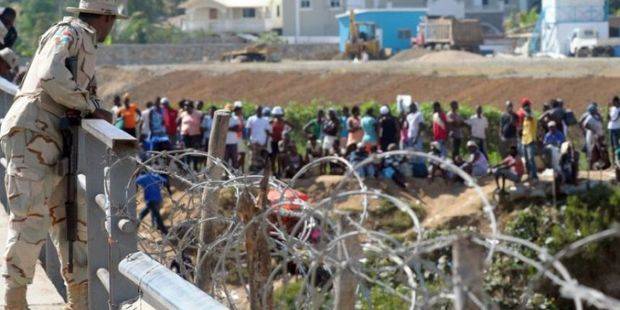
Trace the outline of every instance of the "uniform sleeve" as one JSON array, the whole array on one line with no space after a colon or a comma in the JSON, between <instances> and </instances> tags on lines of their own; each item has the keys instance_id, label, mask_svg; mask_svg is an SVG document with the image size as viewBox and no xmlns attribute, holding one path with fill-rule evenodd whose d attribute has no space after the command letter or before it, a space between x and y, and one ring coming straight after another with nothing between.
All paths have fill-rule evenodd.
<instances>
[{"instance_id":1,"label":"uniform sleeve","mask_svg":"<svg viewBox=\"0 0 620 310\"><path fill-rule=\"evenodd\" d=\"M98 108L96 101L90 99L90 95L88 90L79 89L78 85L74 80L73 75L66 66L66 60L72 56L77 54L77 50L79 49L77 35L70 27L61 27L57 31L45 44L40 55L43 59L41 65L38 69L41 77L41 86L44 91L51 96L54 101L70 109L74 109L84 112L92 112Z\"/></svg>"}]
</instances>

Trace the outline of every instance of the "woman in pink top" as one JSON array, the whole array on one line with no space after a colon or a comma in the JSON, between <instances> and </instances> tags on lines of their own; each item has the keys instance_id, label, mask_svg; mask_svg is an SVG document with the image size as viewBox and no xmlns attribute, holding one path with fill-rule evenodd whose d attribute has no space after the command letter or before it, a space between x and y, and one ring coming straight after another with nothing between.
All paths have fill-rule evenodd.
<instances>
[{"instance_id":1,"label":"woman in pink top","mask_svg":"<svg viewBox=\"0 0 620 310\"><path fill-rule=\"evenodd\" d=\"M195 110L193 102L187 101L185 104L185 110L180 115L177 124L180 129L185 150L186 149L192 149L196 150L200 149L202 140L201 127L203 113L202 112ZM187 160L193 164L195 169L197 169L198 159L194 157L192 157Z\"/></svg>"},{"instance_id":2,"label":"woman in pink top","mask_svg":"<svg viewBox=\"0 0 620 310\"><path fill-rule=\"evenodd\" d=\"M180 114L178 121L178 126L180 126L180 131L186 148L195 148L200 146L201 130L202 113L194 109L194 106L192 102L186 102L185 106L185 110Z\"/></svg>"}]
</instances>

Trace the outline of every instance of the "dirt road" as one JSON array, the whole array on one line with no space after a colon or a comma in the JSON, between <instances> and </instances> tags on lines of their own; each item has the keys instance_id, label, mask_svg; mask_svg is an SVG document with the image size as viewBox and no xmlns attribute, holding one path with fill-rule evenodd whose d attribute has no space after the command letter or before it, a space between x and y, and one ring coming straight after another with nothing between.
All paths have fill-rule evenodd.
<instances>
[{"instance_id":1,"label":"dirt road","mask_svg":"<svg viewBox=\"0 0 620 310\"><path fill-rule=\"evenodd\" d=\"M480 59L476 60L384 62L374 62L362 64L337 61L313 62L286 62L274 64L228 64L216 63L168 66L122 67L103 67L99 69L100 92L107 101L115 94L129 91L140 102L151 100L156 96L165 96L175 101L185 98L216 102L236 100L272 105L284 105L289 102L307 103L313 101L352 104L373 100L384 103L393 101L397 94L405 93L412 94L417 101L442 100L457 100L471 104L491 104L499 106L507 99L516 101L525 96L532 98L536 104L554 97L562 97L572 109L581 110L592 100L605 105L612 96L620 92L620 59L572 59L558 60L546 59L526 60L517 58L505 59Z\"/></svg>"}]
</instances>

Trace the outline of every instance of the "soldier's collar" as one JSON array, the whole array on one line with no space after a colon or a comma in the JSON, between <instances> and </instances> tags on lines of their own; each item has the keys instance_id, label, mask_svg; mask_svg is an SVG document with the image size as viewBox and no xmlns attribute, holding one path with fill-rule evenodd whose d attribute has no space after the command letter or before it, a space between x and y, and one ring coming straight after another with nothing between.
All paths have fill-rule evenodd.
<instances>
[{"instance_id":1,"label":"soldier's collar","mask_svg":"<svg viewBox=\"0 0 620 310\"><path fill-rule=\"evenodd\" d=\"M85 22L79 19L79 18L68 16L69 17L64 17L63 22L67 23L72 22L74 22L78 24L82 27L89 33L94 35L96 32L96 30L91 26Z\"/></svg>"}]
</instances>

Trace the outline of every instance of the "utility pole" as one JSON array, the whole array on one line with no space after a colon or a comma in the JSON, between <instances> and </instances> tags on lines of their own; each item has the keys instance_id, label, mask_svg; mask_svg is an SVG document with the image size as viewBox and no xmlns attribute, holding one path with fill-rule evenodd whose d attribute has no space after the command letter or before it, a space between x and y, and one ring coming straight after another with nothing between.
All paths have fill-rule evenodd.
<instances>
[{"instance_id":1,"label":"utility pole","mask_svg":"<svg viewBox=\"0 0 620 310\"><path fill-rule=\"evenodd\" d=\"M204 248L215 240L218 234L217 223L207 221L216 215L217 211L217 191L208 186L204 188L203 196L204 206L202 206L201 215L201 219L199 240L200 240L196 263L197 267L197 273L195 281L197 287L209 294L213 286L212 276L216 253L205 253ZM207 164L207 171L211 180L221 180L223 173L222 168L215 165L214 158L224 158L226 137L231 116L230 112L225 110L220 110L215 112L213 126L210 137L209 146L209 156Z\"/></svg>"},{"instance_id":2,"label":"utility pole","mask_svg":"<svg viewBox=\"0 0 620 310\"><path fill-rule=\"evenodd\" d=\"M58 0L57 3L58 14L58 18L62 18L64 14L64 9L63 11L65 4L66 0Z\"/></svg>"},{"instance_id":3,"label":"utility pole","mask_svg":"<svg viewBox=\"0 0 620 310\"><path fill-rule=\"evenodd\" d=\"M294 1L295 9L295 37L294 41L296 45L299 44L300 28L301 27L300 20L300 8L301 4L300 1L302 0L296 0Z\"/></svg>"},{"instance_id":4,"label":"utility pole","mask_svg":"<svg viewBox=\"0 0 620 310\"><path fill-rule=\"evenodd\" d=\"M477 301L482 301L482 293L485 252L485 248L473 242L473 236L465 234L459 237L453 244L452 248L453 260L453 287L455 298L454 308L457 310L472 310L481 308Z\"/></svg>"}]
</instances>

